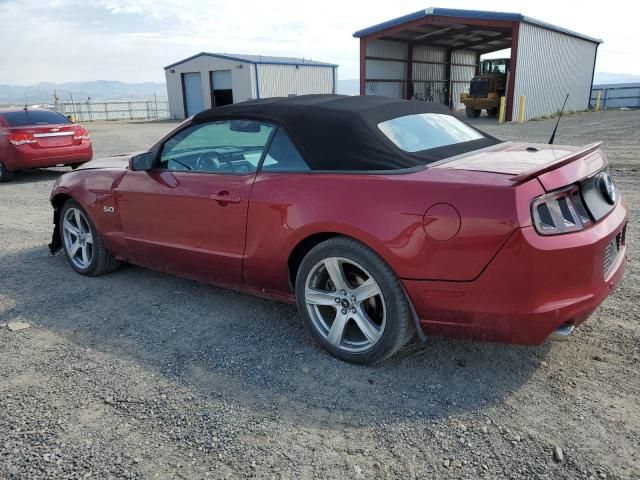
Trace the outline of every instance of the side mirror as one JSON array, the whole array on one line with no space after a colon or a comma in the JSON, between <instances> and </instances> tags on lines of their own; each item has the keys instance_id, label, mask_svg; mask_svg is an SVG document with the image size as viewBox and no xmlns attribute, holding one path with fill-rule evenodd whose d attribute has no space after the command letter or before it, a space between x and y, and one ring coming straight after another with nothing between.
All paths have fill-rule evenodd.
<instances>
[{"instance_id":1,"label":"side mirror","mask_svg":"<svg viewBox=\"0 0 640 480\"><path fill-rule=\"evenodd\" d=\"M145 171L149 170L153 168L154 158L153 153L149 152L143 152L145 153L138 154L131 157L129 163L131 171Z\"/></svg>"}]
</instances>

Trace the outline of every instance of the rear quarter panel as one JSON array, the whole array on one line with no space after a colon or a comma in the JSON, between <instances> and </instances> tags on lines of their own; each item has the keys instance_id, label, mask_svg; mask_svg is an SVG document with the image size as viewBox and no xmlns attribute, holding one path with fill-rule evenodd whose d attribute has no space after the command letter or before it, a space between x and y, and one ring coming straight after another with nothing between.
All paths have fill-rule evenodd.
<instances>
[{"instance_id":1,"label":"rear quarter panel","mask_svg":"<svg viewBox=\"0 0 640 480\"><path fill-rule=\"evenodd\" d=\"M295 246L305 238L318 233L337 233L355 238L376 251L393 269L399 277L407 279L434 279L454 281L472 280L478 276L521 222L527 222L528 211L518 211L517 191L505 176L480 172L460 172L432 169L409 174L371 175L304 173L262 173L257 176L252 193L248 217L246 255L244 269L245 282L253 286L286 291L290 289L287 261ZM462 218L459 232L453 239L445 241L435 240L426 235L423 226L423 214L432 205L445 202L454 206ZM542 192L541 186L535 181L518 189L529 197Z\"/></svg>"}]
</instances>

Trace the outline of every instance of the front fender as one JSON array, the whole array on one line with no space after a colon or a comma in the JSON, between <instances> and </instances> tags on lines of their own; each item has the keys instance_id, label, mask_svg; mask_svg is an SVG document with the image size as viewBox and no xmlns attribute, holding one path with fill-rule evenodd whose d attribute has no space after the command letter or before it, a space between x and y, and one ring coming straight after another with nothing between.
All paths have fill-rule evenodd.
<instances>
[{"instance_id":1,"label":"front fender","mask_svg":"<svg viewBox=\"0 0 640 480\"><path fill-rule=\"evenodd\" d=\"M60 249L61 245L59 237L59 218L61 209L68 199L73 199L83 208L109 248L109 234L122 229L114 190L117 186L126 172L122 170L79 170L62 175L54 184L50 198L54 211L54 229L52 241L49 245L49 250L53 253Z\"/></svg>"}]
</instances>

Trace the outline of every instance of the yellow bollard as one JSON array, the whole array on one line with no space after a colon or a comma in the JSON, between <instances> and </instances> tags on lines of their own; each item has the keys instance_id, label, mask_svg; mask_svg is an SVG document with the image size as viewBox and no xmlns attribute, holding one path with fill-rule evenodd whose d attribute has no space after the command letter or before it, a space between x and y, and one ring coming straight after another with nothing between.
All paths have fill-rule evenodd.
<instances>
[{"instance_id":1,"label":"yellow bollard","mask_svg":"<svg viewBox=\"0 0 640 480\"><path fill-rule=\"evenodd\" d=\"M520 124L522 124L524 120L525 108L525 96L521 95L519 99L519 103L518 122Z\"/></svg>"},{"instance_id":2,"label":"yellow bollard","mask_svg":"<svg viewBox=\"0 0 640 480\"><path fill-rule=\"evenodd\" d=\"M505 98L503 95L500 99L498 123L500 124L504 123L505 113Z\"/></svg>"},{"instance_id":3,"label":"yellow bollard","mask_svg":"<svg viewBox=\"0 0 640 480\"><path fill-rule=\"evenodd\" d=\"M596 97L596 103L595 110L598 111L600 110L601 92L602 91L598 91Z\"/></svg>"}]
</instances>

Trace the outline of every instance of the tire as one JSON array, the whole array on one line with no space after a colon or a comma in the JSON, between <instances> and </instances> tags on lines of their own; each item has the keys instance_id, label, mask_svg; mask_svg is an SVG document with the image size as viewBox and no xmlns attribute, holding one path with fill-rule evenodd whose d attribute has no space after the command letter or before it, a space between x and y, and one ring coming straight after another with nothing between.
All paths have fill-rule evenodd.
<instances>
[{"instance_id":1,"label":"tire","mask_svg":"<svg viewBox=\"0 0 640 480\"><path fill-rule=\"evenodd\" d=\"M104 246L101 238L85 210L74 200L70 199L64 205L60 213L59 222L60 240L67 259L74 270L83 275L96 276L112 272L119 267L120 263Z\"/></svg>"},{"instance_id":2,"label":"tire","mask_svg":"<svg viewBox=\"0 0 640 480\"><path fill-rule=\"evenodd\" d=\"M498 108L492 108L487 110L487 114L490 116L497 116L498 112Z\"/></svg>"},{"instance_id":3,"label":"tire","mask_svg":"<svg viewBox=\"0 0 640 480\"><path fill-rule=\"evenodd\" d=\"M364 364L379 362L393 355L411 339L415 331L410 305L400 281L391 269L374 251L357 241L346 237L335 237L319 244L308 252L301 263L296 276L296 298L299 310L304 322L318 344L335 357L351 363Z\"/></svg>"},{"instance_id":4,"label":"tire","mask_svg":"<svg viewBox=\"0 0 640 480\"><path fill-rule=\"evenodd\" d=\"M1 161L0 164L0 183L5 182L13 181L14 173L13 171L9 171L6 167Z\"/></svg>"},{"instance_id":5,"label":"tire","mask_svg":"<svg viewBox=\"0 0 640 480\"><path fill-rule=\"evenodd\" d=\"M466 107L466 113L467 117L472 118L478 118L480 115L482 111L481 109L475 109L470 107Z\"/></svg>"},{"instance_id":6,"label":"tire","mask_svg":"<svg viewBox=\"0 0 640 480\"><path fill-rule=\"evenodd\" d=\"M69 165L72 170L75 170L81 166L84 165L84 161L83 163L77 163Z\"/></svg>"}]
</instances>

